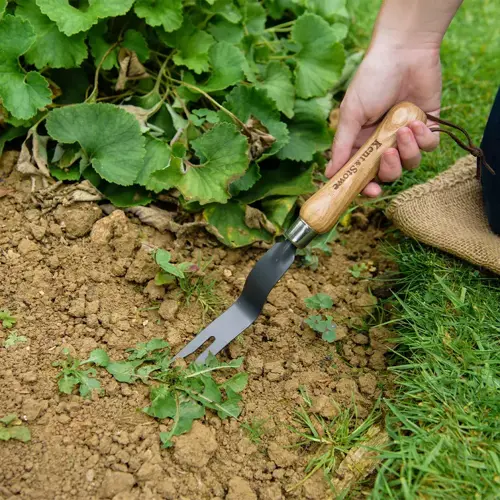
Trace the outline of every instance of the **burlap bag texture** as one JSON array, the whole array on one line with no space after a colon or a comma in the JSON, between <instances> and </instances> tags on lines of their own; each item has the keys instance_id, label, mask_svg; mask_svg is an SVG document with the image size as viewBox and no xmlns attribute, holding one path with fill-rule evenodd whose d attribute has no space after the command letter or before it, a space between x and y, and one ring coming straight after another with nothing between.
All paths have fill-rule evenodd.
<instances>
[{"instance_id":1,"label":"burlap bag texture","mask_svg":"<svg viewBox=\"0 0 500 500\"><path fill-rule=\"evenodd\" d=\"M387 215L398 228L408 235L419 241L454 255L471 263L483 267L500 275L500 237L494 234L489 227L484 210L480 182L476 177L476 158L471 155L460 159L449 169L424 184L415 186L399 194L390 204L387 209Z\"/></svg>"}]
</instances>

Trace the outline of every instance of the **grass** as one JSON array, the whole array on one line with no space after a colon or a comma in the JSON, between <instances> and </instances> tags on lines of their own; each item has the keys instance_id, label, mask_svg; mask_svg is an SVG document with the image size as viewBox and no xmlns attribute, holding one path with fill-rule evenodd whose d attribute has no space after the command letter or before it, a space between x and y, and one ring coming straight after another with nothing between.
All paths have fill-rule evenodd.
<instances>
[{"instance_id":1,"label":"grass","mask_svg":"<svg viewBox=\"0 0 500 500\"><path fill-rule=\"evenodd\" d=\"M392 300L394 329L400 340L395 355L396 395L386 402L388 413L385 424L394 444L389 452L385 452L383 464L376 478L371 498L481 499L497 498L500 487L500 370L500 280L483 276L473 267L456 259L413 242L402 241L391 253L400 268L402 288ZM468 0L463 4L445 36L442 48L443 82L442 117L465 127L478 146L500 81L498 70L500 59L499 3L494 0ZM390 187L390 193L394 194L425 181L446 169L466 153L443 135L438 150L424 155L421 168L403 175L402 179ZM357 19L356 37L359 44L366 45L380 2L354 0Z\"/></svg>"},{"instance_id":2,"label":"grass","mask_svg":"<svg viewBox=\"0 0 500 500\"><path fill-rule=\"evenodd\" d=\"M399 338L397 354L398 364L392 367L399 390L394 399L385 401L389 411L386 424L393 442L392 450L384 454L385 460L376 480L371 498L494 499L500 490L500 358L500 281L483 276L473 268L418 244L408 242L391 251L402 272L401 289L397 297L396 328Z\"/></svg>"}]
</instances>

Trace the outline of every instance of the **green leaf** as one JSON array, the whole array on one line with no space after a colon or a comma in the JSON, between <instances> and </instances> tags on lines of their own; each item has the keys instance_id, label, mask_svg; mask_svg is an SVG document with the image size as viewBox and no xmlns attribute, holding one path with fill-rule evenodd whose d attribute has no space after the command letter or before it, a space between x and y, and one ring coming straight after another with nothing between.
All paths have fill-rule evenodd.
<instances>
[{"instance_id":1,"label":"green leaf","mask_svg":"<svg viewBox=\"0 0 500 500\"><path fill-rule=\"evenodd\" d=\"M135 381L136 379L135 369L142 363L141 359L136 361L122 361L112 362L107 365L106 369L118 382L122 382L131 383Z\"/></svg>"},{"instance_id":2,"label":"green leaf","mask_svg":"<svg viewBox=\"0 0 500 500\"><path fill-rule=\"evenodd\" d=\"M181 27L183 20L183 13L182 0L136 0L134 10L137 16L145 19L146 23L153 27L160 26L167 32L175 31Z\"/></svg>"},{"instance_id":3,"label":"green leaf","mask_svg":"<svg viewBox=\"0 0 500 500\"><path fill-rule=\"evenodd\" d=\"M47 131L52 138L62 143L79 143L86 157L98 174L107 181L124 186L130 185L134 182L142 167L145 154L144 141L138 121L128 112L111 104L79 104L53 110L48 116L46 122Z\"/></svg>"},{"instance_id":4,"label":"green leaf","mask_svg":"<svg viewBox=\"0 0 500 500\"><path fill-rule=\"evenodd\" d=\"M150 406L144 409L145 413L151 416L159 419L174 418L176 414L176 401L172 390L167 386L162 384L151 388L150 393L150 400L151 402Z\"/></svg>"},{"instance_id":5,"label":"green leaf","mask_svg":"<svg viewBox=\"0 0 500 500\"><path fill-rule=\"evenodd\" d=\"M239 10L234 4L233 0L216 0L211 7L210 11L223 17L229 22L234 24L239 22L242 18L241 12Z\"/></svg>"},{"instance_id":6,"label":"green leaf","mask_svg":"<svg viewBox=\"0 0 500 500\"><path fill-rule=\"evenodd\" d=\"M270 196L297 196L314 192L316 188L313 182L313 166L306 170L300 171L297 166L286 162L281 162L277 168L273 169L261 169L261 179L248 191L242 194L239 198L242 203L250 204Z\"/></svg>"},{"instance_id":7,"label":"green leaf","mask_svg":"<svg viewBox=\"0 0 500 500\"><path fill-rule=\"evenodd\" d=\"M28 341L27 337L20 335L18 335L16 331L12 331L7 338L3 343L4 347L7 348L11 347L19 343L23 343Z\"/></svg>"},{"instance_id":8,"label":"green leaf","mask_svg":"<svg viewBox=\"0 0 500 500\"><path fill-rule=\"evenodd\" d=\"M244 33L243 27L239 25L230 22L223 18L218 18L209 24L208 30L211 35L218 41L224 41L233 44L237 44L243 39Z\"/></svg>"},{"instance_id":9,"label":"green leaf","mask_svg":"<svg viewBox=\"0 0 500 500\"><path fill-rule=\"evenodd\" d=\"M79 391L81 397L86 398L90 396L93 390L100 390L101 386L100 382L94 378L95 374L95 370L90 369L84 372L81 372L81 376L80 380Z\"/></svg>"},{"instance_id":10,"label":"green leaf","mask_svg":"<svg viewBox=\"0 0 500 500\"><path fill-rule=\"evenodd\" d=\"M170 252L162 249L158 249L155 253L155 259L156 263L160 266L165 273L170 274L176 277L180 278L184 278L185 276L182 270L176 266L170 263L171 256Z\"/></svg>"},{"instance_id":11,"label":"green leaf","mask_svg":"<svg viewBox=\"0 0 500 500\"><path fill-rule=\"evenodd\" d=\"M125 32L124 38L122 43L123 47L127 48L135 52L141 62L146 62L149 58L149 48L147 44L146 40L140 32L130 29Z\"/></svg>"},{"instance_id":12,"label":"green leaf","mask_svg":"<svg viewBox=\"0 0 500 500\"><path fill-rule=\"evenodd\" d=\"M208 33L202 30L197 29L189 20L185 20L181 28L175 32L163 35L163 39L168 46L178 49L173 58L176 65L185 66L198 74L209 70L209 49L215 42L214 38Z\"/></svg>"},{"instance_id":13,"label":"green leaf","mask_svg":"<svg viewBox=\"0 0 500 500\"><path fill-rule=\"evenodd\" d=\"M202 376L202 381L204 386L204 390L202 394L202 397L216 403L220 403L222 400L222 395L218 386L216 382L209 376Z\"/></svg>"},{"instance_id":14,"label":"green leaf","mask_svg":"<svg viewBox=\"0 0 500 500\"><path fill-rule=\"evenodd\" d=\"M332 22L339 18L348 18L349 14L346 6L347 0L306 0L305 4L306 4L308 10L323 17L326 21Z\"/></svg>"},{"instance_id":15,"label":"green leaf","mask_svg":"<svg viewBox=\"0 0 500 500\"><path fill-rule=\"evenodd\" d=\"M0 0L0 20L2 19L5 12L7 6L8 0Z\"/></svg>"},{"instance_id":16,"label":"green leaf","mask_svg":"<svg viewBox=\"0 0 500 500\"><path fill-rule=\"evenodd\" d=\"M17 420L18 420L18 418L16 414L7 414L7 415L1 418L0 419L0 423L5 424L3 425L8 426Z\"/></svg>"},{"instance_id":17,"label":"green leaf","mask_svg":"<svg viewBox=\"0 0 500 500\"><path fill-rule=\"evenodd\" d=\"M172 446L172 437L183 434L191 430L193 422L196 419L202 418L205 414L205 409L203 406L192 400L184 400L179 405L179 409L177 413L172 427L169 432L164 432L160 433L160 439L165 448Z\"/></svg>"},{"instance_id":18,"label":"green leaf","mask_svg":"<svg viewBox=\"0 0 500 500\"><path fill-rule=\"evenodd\" d=\"M169 343L161 339L157 338L151 340L147 342L142 342L137 344L135 348L127 349L128 352L130 352L128 359L130 361L144 358L150 355L156 351L163 352L166 348L168 351L161 355L168 355L169 351Z\"/></svg>"},{"instance_id":19,"label":"green leaf","mask_svg":"<svg viewBox=\"0 0 500 500\"><path fill-rule=\"evenodd\" d=\"M239 119L245 123L252 116L261 122L276 140L274 144L260 156L259 161L275 154L288 143L289 137L286 124L280 121L280 117L279 113L275 108L273 102L269 99L264 91L253 87L240 85L234 88L227 97L226 105Z\"/></svg>"},{"instance_id":20,"label":"green leaf","mask_svg":"<svg viewBox=\"0 0 500 500\"><path fill-rule=\"evenodd\" d=\"M67 394L71 394L74 388L78 385L80 381L78 377L73 374L69 373L63 373L61 377L58 382L58 387L60 392Z\"/></svg>"},{"instance_id":21,"label":"green leaf","mask_svg":"<svg viewBox=\"0 0 500 500\"><path fill-rule=\"evenodd\" d=\"M327 119L331 106L331 99L328 95L324 97L313 99L307 101L301 100L297 100L295 106L295 115L293 121L289 123L290 140L277 155L281 159L289 159L295 161L299 161L308 162L312 160L315 153L324 151L331 146L333 139L333 132L328 128Z\"/></svg>"},{"instance_id":22,"label":"green leaf","mask_svg":"<svg viewBox=\"0 0 500 500\"><path fill-rule=\"evenodd\" d=\"M0 155L3 153L6 143L12 140L25 135L28 130L24 127L10 127L5 130L5 132L0 135Z\"/></svg>"},{"instance_id":23,"label":"green leaf","mask_svg":"<svg viewBox=\"0 0 500 500\"><path fill-rule=\"evenodd\" d=\"M245 2L244 13L244 24L248 33L253 34L260 34L264 31L265 27L266 19L266 11L264 7L257 1L248 0Z\"/></svg>"},{"instance_id":24,"label":"green leaf","mask_svg":"<svg viewBox=\"0 0 500 500\"><path fill-rule=\"evenodd\" d=\"M80 32L89 30L90 27L97 23L99 19L124 15L131 7L135 0L93 0L89 2L84 2L81 9L73 6L71 0L36 0L36 2L42 12L58 25L58 27L65 35L70 36Z\"/></svg>"},{"instance_id":25,"label":"green leaf","mask_svg":"<svg viewBox=\"0 0 500 500\"><path fill-rule=\"evenodd\" d=\"M143 206L147 205L153 201L153 195L139 185L125 186L121 186L116 184L103 181L97 186L100 192L117 208L125 208L135 206ZM90 169L88 168L85 173Z\"/></svg>"},{"instance_id":26,"label":"green leaf","mask_svg":"<svg viewBox=\"0 0 500 500\"><path fill-rule=\"evenodd\" d=\"M333 299L327 294L320 293L313 296L304 299L305 304L308 309L315 309L319 310L324 309L330 309L333 305Z\"/></svg>"},{"instance_id":27,"label":"green leaf","mask_svg":"<svg viewBox=\"0 0 500 500\"><path fill-rule=\"evenodd\" d=\"M49 170L51 175L60 181L76 181L80 179L81 175L80 170L78 166L74 166L68 169L62 169L58 167L53 165L49 165Z\"/></svg>"},{"instance_id":28,"label":"green leaf","mask_svg":"<svg viewBox=\"0 0 500 500\"><path fill-rule=\"evenodd\" d=\"M172 178L172 182L169 184L165 178L163 182L158 181L151 175L158 171L162 171L171 167L172 160L171 155L171 148L167 142L156 138L147 137L146 142L146 148L143 167L137 177L136 182L140 185L144 186L148 189L158 193L165 189L169 189L175 185L177 178L180 174L180 170L177 170L178 176ZM170 173L176 167L172 166ZM181 162L178 161L178 168Z\"/></svg>"},{"instance_id":29,"label":"green leaf","mask_svg":"<svg viewBox=\"0 0 500 500\"><path fill-rule=\"evenodd\" d=\"M90 29L88 36L91 52L95 62L95 66L101 64L101 68L106 71L119 66L117 58L119 50L118 46L108 52L113 44L106 40L107 27L107 23L104 21L97 24ZM106 56L106 59L102 59Z\"/></svg>"},{"instance_id":30,"label":"green leaf","mask_svg":"<svg viewBox=\"0 0 500 500\"><path fill-rule=\"evenodd\" d=\"M295 93L295 89L292 82L292 74L288 66L281 62L277 61L270 61L265 69L262 82L258 84L258 87L264 89L269 97L274 101L278 110L285 114L288 118L292 118L294 114Z\"/></svg>"},{"instance_id":31,"label":"green leaf","mask_svg":"<svg viewBox=\"0 0 500 500\"><path fill-rule=\"evenodd\" d=\"M230 417L236 418L240 415L241 411L240 405L241 397L233 397L216 406L220 409L216 414L222 419Z\"/></svg>"},{"instance_id":32,"label":"green leaf","mask_svg":"<svg viewBox=\"0 0 500 500\"><path fill-rule=\"evenodd\" d=\"M51 103L51 93L47 80L39 73L32 71L24 73L19 64L18 58L31 48L36 39L36 35L29 21L10 15L5 15L0 22L0 52L2 56L0 60L0 96L7 111L14 117L22 120L26 120L34 116L38 110L42 109Z\"/></svg>"},{"instance_id":33,"label":"green leaf","mask_svg":"<svg viewBox=\"0 0 500 500\"><path fill-rule=\"evenodd\" d=\"M268 219L276 226L283 229L285 222L295 206L297 200L297 196L284 196L286 197L273 198L262 201L262 210Z\"/></svg>"},{"instance_id":34,"label":"green leaf","mask_svg":"<svg viewBox=\"0 0 500 500\"><path fill-rule=\"evenodd\" d=\"M191 143L200 161L200 165L187 165L187 171L181 178L176 186L186 199L199 201L202 205L214 202L221 203L226 203L230 196L228 188L231 183L243 175L248 166L248 144L246 138L240 134L234 125L222 123L215 126L209 131Z\"/></svg>"},{"instance_id":35,"label":"green leaf","mask_svg":"<svg viewBox=\"0 0 500 500\"><path fill-rule=\"evenodd\" d=\"M222 384L222 387L229 388L236 393L242 392L245 388L248 382L248 373L240 372L229 379Z\"/></svg>"},{"instance_id":36,"label":"green leaf","mask_svg":"<svg viewBox=\"0 0 500 500\"><path fill-rule=\"evenodd\" d=\"M213 204L205 209L203 215L208 224L207 230L215 236L224 244L230 247L235 248L246 246L258 241L272 242L272 235L263 229L259 229L249 228L245 223L245 206L232 201L224 205Z\"/></svg>"},{"instance_id":37,"label":"green leaf","mask_svg":"<svg viewBox=\"0 0 500 500\"><path fill-rule=\"evenodd\" d=\"M12 427L8 429L9 435L10 435L10 439L14 439L18 440L22 442L29 442L31 439L31 435L30 431L27 427L23 426L15 426L17 427Z\"/></svg>"},{"instance_id":38,"label":"green leaf","mask_svg":"<svg viewBox=\"0 0 500 500\"><path fill-rule=\"evenodd\" d=\"M244 175L232 183L231 183L229 187L229 191L232 197L237 196L241 192L246 191L253 187L257 181L261 178L259 165L253 161L250 165Z\"/></svg>"},{"instance_id":39,"label":"green leaf","mask_svg":"<svg viewBox=\"0 0 500 500\"><path fill-rule=\"evenodd\" d=\"M25 58L28 63L33 64L40 70L47 66L53 68L70 68L80 66L87 56L87 47L85 43L86 34L82 33L69 37L59 31L57 25L41 12L34 0L17 0L16 16L28 20L34 29L36 36L36 41L25 54Z\"/></svg>"},{"instance_id":40,"label":"green leaf","mask_svg":"<svg viewBox=\"0 0 500 500\"><path fill-rule=\"evenodd\" d=\"M306 13L297 20L292 30L292 40L300 44L301 48L296 55L295 84L298 96L302 98L310 98L324 95L340 76L345 62L344 50L338 41L341 36L340 29L331 26L322 18L314 14Z\"/></svg>"},{"instance_id":41,"label":"green leaf","mask_svg":"<svg viewBox=\"0 0 500 500\"><path fill-rule=\"evenodd\" d=\"M0 310L0 320L2 323L2 327L7 329L10 328L15 325L16 321L17 321L15 317L12 316L8 310Z\"/></svg>"},{"instance_id":42,"label":"green leaf","mask_svg":"<svg viewBox=\"0 0 500 500\"><path fill-rule=\"evenodd\" d=\"M102 367L106 367L109 364L110 360L109 356L105 350L103 349L96 349L91 352L89 358L83 363L93 363L97 365Z\"/></svg>"},{"instance_id":43,"label":"green leaf","mask_svg":"<svg viewBox=\"0 0 500 500\"><path fill-rule=\"evenodd\" d=\"M336 337L336 326L331 316L326 316L326 318L320 315L315 315L306 319L305 322L308 325L315 331L322 334L322 339L328 342L333 342Z\"/></svg>"},{"instance_id":44,"label":"green leaf","mask_svg":"<svg viewBox=\"0 0 500 500\"><path fill-rule=\"evenodd\" d=\"M246 63L245 57L239 48L227 42L218 42L210 48L209 55L209 60L212 70L211 75L207 82L199 88L207 92L223 90L230 86L234 85L244 79L244 74L243 69Z\"/></svg>"}]
</instances>

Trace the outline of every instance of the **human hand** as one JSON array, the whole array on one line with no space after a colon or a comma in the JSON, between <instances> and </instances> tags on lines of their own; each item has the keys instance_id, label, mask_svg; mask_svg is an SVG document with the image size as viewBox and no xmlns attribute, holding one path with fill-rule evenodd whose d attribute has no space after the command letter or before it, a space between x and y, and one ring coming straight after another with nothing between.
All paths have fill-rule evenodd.
<instances>
[{"instance_id":1,"label":"human hand","mask_svg":"<svg viewBox=\"0 0 500 500\"><path fill-rule=\"evenodd\" d=\"M418 106L425 112L438 116L441 96L441 69L438 48L406 48L386 46L373 46L366 55L348 89L340 107L340 117L332 149L332 157L326 169L326 175L331 178L362 145L376 128L377 123L392 106L402 101L409 101ZM439 144L439 135L428 130L432 122L425 124L418 120L397 131L397 148L390 148L382 156L377 179L365 187L363 194L370 197L376 197L383 191L378 182L393 182L401 176L403 168L410 170L418 166L421 159L421 151L433 151Z\"/></svg>"}]
</instances>

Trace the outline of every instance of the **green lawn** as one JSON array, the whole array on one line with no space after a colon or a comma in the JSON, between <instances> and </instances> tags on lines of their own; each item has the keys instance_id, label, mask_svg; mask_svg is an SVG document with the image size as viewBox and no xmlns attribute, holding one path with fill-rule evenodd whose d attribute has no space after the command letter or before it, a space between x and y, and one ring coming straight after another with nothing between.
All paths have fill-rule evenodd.
<instances>
[{"instance_id":1,"label":"green lawn","mask_svg":"<svg viewBox=\"0 0 500 500\"><path fill-rule=\"evenodd\" d=\"M395 397L387 401L387 427L393 441L377 477L371 498L488 499L499 498L500 487L500 280L483 275L472 267L451 257L403 238L398 246L390 251L401 269L401 287L392 301L396 305L393 327L399 339L393 367L398 387ZM500 83L500 2L493 0L466 0L445 37L442 51L443 83L442 117L465 127L479 144L494 96ZM465 153L448 138L442 135L439 150L425 155L421 168L407 174L392 188L393 192L398 192L414 184L423 182L446 169ZM380 2L359 0L357 7L360 39L365 41Z\"/></svg>"}]
</instances>

